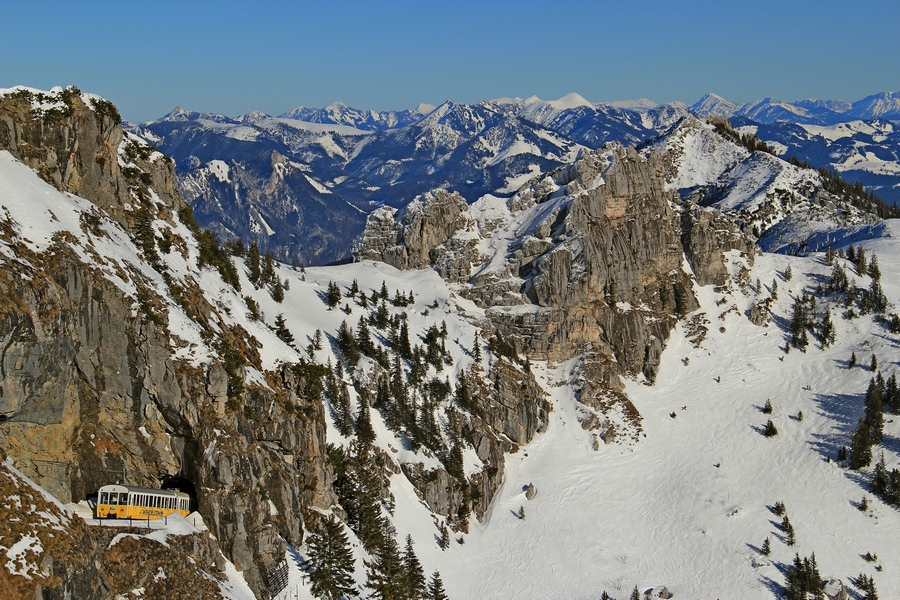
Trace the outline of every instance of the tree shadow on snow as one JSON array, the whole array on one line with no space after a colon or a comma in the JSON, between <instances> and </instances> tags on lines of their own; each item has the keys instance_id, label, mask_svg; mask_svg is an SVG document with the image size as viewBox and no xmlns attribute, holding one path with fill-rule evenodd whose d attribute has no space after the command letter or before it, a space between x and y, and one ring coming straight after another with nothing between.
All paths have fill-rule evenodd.
<instances>
[{"instance_id":1,"label":"tree shadow on snow","mask_svg":"<svg viewBox=\"0 0 900 600\"><path fill-rule=\"evenodd\" d=\"M863 398L861 394L814 394L812 399L821 415L831 420L834 424L834 430L827 434L813 433L811 437L810 446L820 454L824 459L835 460L839 449L843 446L849 448L851 439L859 419L863 413Z\"/></svg>"},{"instance_id":2,"label":"tree shadow on snow","mask_svg":"<svg viewBox=\"0 0 900 600\"><path fill-rule=\"evenodd\" d=\"M768 588L775 598L783 598L786 591L786 589L781 583L774 580L767 575L761 574L760 579L765 587ZM776 563L772 564L776 566Z\"/></svg>"}]
</instances>

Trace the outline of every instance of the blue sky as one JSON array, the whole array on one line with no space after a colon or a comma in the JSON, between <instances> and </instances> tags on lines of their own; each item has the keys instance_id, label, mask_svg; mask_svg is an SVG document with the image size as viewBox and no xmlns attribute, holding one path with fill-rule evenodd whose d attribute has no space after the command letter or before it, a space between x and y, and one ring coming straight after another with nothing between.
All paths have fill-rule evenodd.
<instances>
[{"instance_id":1,"label":"blue sky","mask_svg":"<svg viewBox=\"0 0 900 600\"><path fill-rule=\"evenodd\" d=\"M829 98L856 100L875 92L900 90L900 4L897 0L842 2L822 0L731 2L554 0L419 2L340 1L160 1L148 2L0 0L0 17L5 25L0 41L0 87L74 85L113 100L126 120L143 121L164 115L176 104L188 109L238 115L257 109L275 115L299 104L320 107L338 100L356 108L400 109L447 100L470 102L505 96L556 98L574 91L595 102L647 97L657 102L680 101L692 103L709 90L738 103L770 96L780 99Z\"/></svg>"}]
</instances>

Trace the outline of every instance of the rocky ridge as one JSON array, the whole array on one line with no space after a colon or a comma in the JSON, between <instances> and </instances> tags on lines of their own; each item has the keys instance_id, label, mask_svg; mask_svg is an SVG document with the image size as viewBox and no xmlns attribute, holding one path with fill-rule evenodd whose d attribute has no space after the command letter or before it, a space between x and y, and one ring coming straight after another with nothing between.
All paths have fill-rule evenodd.
<instances>
[{"instance_id":1,"label":"rocky ridge","mask_svg":"<svg viewBox=\"0 0 900 600\"><path fill-rule=\"evenodd\" d=\"M639 155L634 149L613 144L596 151L584 151L576 162L533 180L508 201L488 196L468 207L444 191L417 198L403 216L388 208L373 214L355 250L356 258L381 260L400 268L420 268L429 263L464 296L487 308L492 330L530 359L560 361L581 357L584 376L581 402L590 409L588 418L609 440L616 436L611 425L597 411L619 405L619 413L637 415L621 392L620 376L642 375L652 382L665 341L678 318L696 307L692 284L726 283L725 252L736 249L752 259L753 245L725 216L683 201L665 185L665 162L660 154Z\"/></svg>"}]
</instances>

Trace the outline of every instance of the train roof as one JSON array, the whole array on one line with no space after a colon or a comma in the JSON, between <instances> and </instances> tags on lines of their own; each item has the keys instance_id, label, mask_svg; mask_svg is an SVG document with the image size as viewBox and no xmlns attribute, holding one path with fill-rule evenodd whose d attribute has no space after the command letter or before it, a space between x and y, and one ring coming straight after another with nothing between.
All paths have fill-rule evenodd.
<instances>
[{"instance_id":1,"label":"train roof","mask_svg":"<svg viewBox=\"0 0 900 600\"><path fill-rule=\"evenodd\" d=\"M101 487L97 492L126 492L142 494L150 494L166 496L189 496L189 495L178 490L167 490L124 485L118 484L109 484Z\"/></svg>"}]
</instances>

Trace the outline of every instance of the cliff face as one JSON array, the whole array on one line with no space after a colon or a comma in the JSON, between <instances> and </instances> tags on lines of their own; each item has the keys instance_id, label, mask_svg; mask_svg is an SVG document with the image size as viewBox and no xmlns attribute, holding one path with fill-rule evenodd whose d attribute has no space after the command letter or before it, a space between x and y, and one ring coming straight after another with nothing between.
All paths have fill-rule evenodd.
<instances>
[{"instance_id":1,"label":"cliff face","mask_svg":"<svg viewBox=\"0 0 900 600\"><path fill-rule=\"evenodd\" d=\"M223 309L206 299L196 283L202 274L185 275L166 268L157 254L155 266L106 255L65 232L57 232L46 247L34 246L7 212L0 231L5 250L0 261L0 444L18 468L63 501L80 501L104 484L117 481L152 487L173 484L191 492L224 554L234 562L257 593L265 589L265 575L285 554L283 539L299 546L310 506L330 506L334 500L325 454L324 408L319 400L306 398L304 373L286 366L243 386L245 368L262 369L252 336L223 320ZM144 258L159 252L175 252L176 262L197 252L193 241L177 214L185 205L175 191L172 164L140 142L127 139L101 100L88 107L82 96L69 90L39 101L57 107L49 124L47 112L34 109L35 95L22 94L0 98L0 147L19 157L56 188L90 199L102 211L82 214L82 234L96 240L125 235L105 215L132 232ZM188 342L185 327L199 334L198 344ZM140 239L149 220L150 244ZM197 348L209 351L206 358L196 358Z\"/></svg>"},{"instance_id":2,"label":"cliff face","mask_svg":"<svg viewBox=\"0 0 900 600\"><path fill-rule=\"evenodd\" d=\"M652 382L665 341L679 317L697 307L691 285L725 282L724 252L734 249L752 253L752 245L726 217L693 205L683 205L675 192L665 190L665 164L660 155L641 156L632 149L613 144L602 150L584 152L577 162L534 181L506 203L487 197L448 216L446 191L424 197L398 223L390 210L374 214L356 250L356 257L381 259L401 268L433 267L461 293L487 308L493 329L532 359L559 361L581 356L584 379L581 400L587 407L626 403L625 412L637 414L620 393L619 375L643 375ZM404 259L415 254L416 262Z\"/></svg>"}]
</instances>

